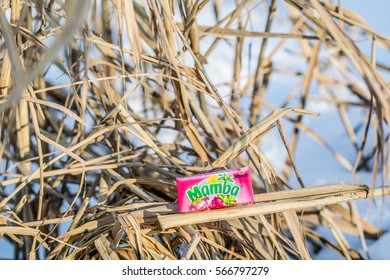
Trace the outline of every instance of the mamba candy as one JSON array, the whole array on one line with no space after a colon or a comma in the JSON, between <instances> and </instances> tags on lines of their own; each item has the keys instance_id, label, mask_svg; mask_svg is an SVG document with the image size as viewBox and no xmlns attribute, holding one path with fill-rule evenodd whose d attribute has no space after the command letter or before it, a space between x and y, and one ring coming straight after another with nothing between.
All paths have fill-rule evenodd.
<instances>
[{"instance_id":1,"label":"mamba candy","mask_svg":"<svg viewBox=\"0 0 390 280\"><path fill-rule=\"evenodd\" d=\"M176 183L178 195L178 207L180 212L188 212L239 206L250 204L254 204L253 191L251 183L250 171L248 167L244 167L233 169L178 178L176 179Z\"/></svg>"}]
</instances>

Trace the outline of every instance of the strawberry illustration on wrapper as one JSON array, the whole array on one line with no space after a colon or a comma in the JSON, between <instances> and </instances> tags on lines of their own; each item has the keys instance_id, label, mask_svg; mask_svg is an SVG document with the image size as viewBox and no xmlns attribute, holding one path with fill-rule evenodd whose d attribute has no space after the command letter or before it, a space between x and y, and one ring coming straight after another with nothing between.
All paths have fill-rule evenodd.
<instances>
[{"instance_id":1,"label":"strawberry illustration on wrapper","mask_svg":"<svg viewBox=\"0 0 390 280\"><path fill-rule=\"evenodd\" d=\"M189 204L189 210L192 211L199 211L206 210L210 208L207 202L208 199L210 198L207 197L203 198L198 198L193 201L192 202L190 206Z\"/></svg>"},{"instance_id":2,"label":"strawberry illustration on wrapper","mask_svg":"<svg viewBox=\"0 0 390 280\"><path fill-rule=\"evenodd\" d=\"M180 212L189 212L240 206L254 203L253 195L253 191L251 183L250 172L248 167L242 167L223 171L208 173L185 177L177 178L176 183L178 195L178 204Z\"/></svg>"},{"instance_id":3,"label":"strawberry illustration on wrapper","mask_svg":"<svg viewBox=\"0 0 390 280\"><path fill-rule=\"evenodd\" d=\"M218 194L220 195L215 196L211 202L210 207L210 209L215 209L229 207L237 205L236 198L233 196Z\"/></svg>"}]
</instances>

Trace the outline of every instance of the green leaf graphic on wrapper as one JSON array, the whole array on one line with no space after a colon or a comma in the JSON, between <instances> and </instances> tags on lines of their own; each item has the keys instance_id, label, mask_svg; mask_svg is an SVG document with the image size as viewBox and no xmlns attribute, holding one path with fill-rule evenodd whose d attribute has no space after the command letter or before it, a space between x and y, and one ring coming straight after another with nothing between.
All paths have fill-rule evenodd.
<instances>
[{"instance_id":1,"label":"green leaf graphic on wrapper","mask_svg":"<svg viewBox=\"0 0 390 280\"><path fill-rule=\"evenodd\" d=\"M234 183L234 180L232 174L221 173L223 174L219 174L217 178L218 181L225 181Z\"/></svg>"},{"instance_id":2,"label":"green leaf graphic on wrapper","mask_svg":"<svg viewBox=\"0 0 390 280\"><path fill-rule=\"evenodd\" d=\"M221 200L227 205L234 205L238 203L235 201L236 197L234 196L226 195L218 194L218 196L220 199Z\"/></svg>"},{"instance_id":3,"label":"green leaf graphic on wrapper","mask_svg":"<svg viewBox=\"0 0 390 280\"><path fill-rule=\"evenodd\" d=\"M236 202L235 201L236 197L234 196L219 194L218 193L218 197L227 205L233 205L238 203ZM232 174L231 174L221 173L223 174L219 174L217 178L218 181L224 181L233 183L235 182L233 178Z\"/></svg>"}]
</instances>

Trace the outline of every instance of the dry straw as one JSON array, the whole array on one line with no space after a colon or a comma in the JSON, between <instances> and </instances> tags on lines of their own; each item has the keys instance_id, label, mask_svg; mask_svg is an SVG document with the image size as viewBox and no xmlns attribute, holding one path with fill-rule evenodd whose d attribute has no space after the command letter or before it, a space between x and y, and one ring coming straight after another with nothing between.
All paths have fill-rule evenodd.
<instances>
[{"instance_id":1,"label":"dry straw","mask_svg":"<svg viewBox=\"0 0 390 280\"><path fill-rule=\"evenodd\" d=\"M1 46L0 53L0 244L11 243L14 249L8 256L15 259L225 259L310 259L316 251L327 245L347 259L367 259L348 244L345 234L359 236L367 252L366 238L380 238L381 231L360 217L352 201L389 195L388 179L390 175L389 146L389 85L382 73L388 74L390 67L376 58L376 48L390 50L389 38L373 30L359 15L342 7L318 0L252 1L145 0L133 1L118 0L74 1L0 1ZM257 204L251 206L187 214L177 213L175 177L237 166L250 166ZM365 168L373 174L371 187L338 183L319 187L307 186L295 159L301 134L307 135L331 153L339 164L354 174ZM345 130L344 141L352 146L357 156L352 161L304 121L319 114L306 110L311 102L325 102L335 107ZM286 157L283 172L278 172L267 159L261 144L274 132L278 132ZM276 75L283 75L295 83L290 92L280 92L282 104L270 104L268 97ZM218 85L209 67L220 65L217 53L228 49L231 55L225 58L230 64L228 84ZM328 227L335 238L330 241L315 231L318 225ZM355 43L364 40L371 43L371 52L365 54ZM281 64L277 57L287 52L295 59ZM272 32L280 22L288 23L286 32ZM356 120L351 112L358 108L365 114L363 120ZM263 28L252 24L260 19ZM298 61L300 68L289 67ZM319 98L314 88L323 93ZM202 22L206 14L210 22Z\"/></svg>"}]
</instances>

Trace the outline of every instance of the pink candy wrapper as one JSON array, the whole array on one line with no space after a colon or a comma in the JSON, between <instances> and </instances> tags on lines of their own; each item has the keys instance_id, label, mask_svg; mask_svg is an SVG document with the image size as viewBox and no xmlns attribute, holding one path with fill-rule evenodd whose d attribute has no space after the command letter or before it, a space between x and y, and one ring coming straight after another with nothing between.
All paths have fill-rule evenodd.
<instances>
[{"instance_id":1,"label":"pink candy wrapper","mask_svg":"<svg viewBox=\"0 0 390 280\"><path fill-rule=\"evenodd\" d=\"M250 171L248 167L244 167L234 169L196 175L192 176L177 178L176 183L178 194L178 207L180 212L186 212L199 211L252 204L254 203L253 190L251 183Z\"/></svg>"}]
</instances>

